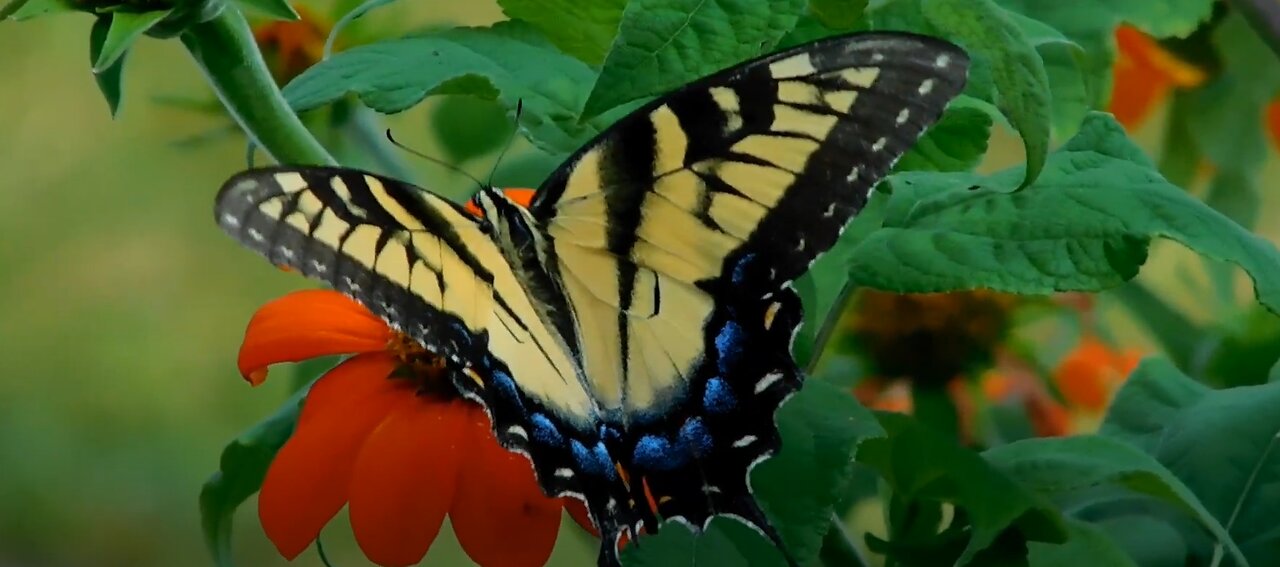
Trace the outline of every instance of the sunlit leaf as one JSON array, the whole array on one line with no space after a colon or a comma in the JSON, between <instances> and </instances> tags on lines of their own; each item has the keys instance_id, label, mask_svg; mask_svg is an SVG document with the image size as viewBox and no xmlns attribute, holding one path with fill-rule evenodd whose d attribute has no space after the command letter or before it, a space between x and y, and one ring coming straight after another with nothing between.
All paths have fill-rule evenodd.
<instances>
[{"instance_id":1,"label":"sunlit leaf","mask_svg":"<svg viewBox=\"0 0 1280 567\"><path fill-rule=\"evenodd\" d=\"M592 65L598 65L604 61L606 55L618 32L624 9L627 4L626 0L499 0L498 3L508 17L525 21L541 30L551 42L564 52Z\"/></svg>"},{"instance_id":2,"label":"sunlit leaf","mask_svg":"<svg viewBox=\"0 0 1280 567\"><path fill-rule=\"evenodd\" d=\"M133 44L138 39L148 30L158 23L169 14L171 10L154 11L138 13L130 12L115 12L111 15L109 28L93 62L93 72L98 73L104 72L115 64Z\"/></svg>"},{"instance_id":3,"label":"sunlit leaf","mask_svg":"<svg viewBox=\"0 0 1280 567\"><path fill-rule=\"evenodd\" d=\"M286 0L237 0L237 2L243 5L248 6L274 19L290 21L296 21L300 19L299 15Z\"/></svg>"},{"instance_id":4,"label":"sunlit leaf","mask_svg":"<svg viewBox=\"0 0 1280 567\"><path fill-rule=\"evenodd\" d=\"M1230 261L1244 269L1253 278L1257 299L1271 311L1280 313L1280 253L1273 244L1245 230L1159 176L1148 159L1128 139L1121 128L1109 115L1095 114L1085 121L1079 134L1049 158L1045 172L1031 190L1011 194L1007 191L1024 177L1019 167L987 177L975 174L907 173L890 176L894 195L883 227L865 238L853 255L850 274L862 285L898 292L931 292L985 287L1003 291L1037 294L1071 290L1094 291L1114 287L1135 276L1145 260L1152 237L1172 238L1204 256Z\"/></svg>"},{"instance_id":5,"label":"sunlit leaf","mask_svg":"<svg viewBox=\"0 0 1280 567\"><path fill-rule=\"evenodd\" d=\"M592 117L620 104L673 89L698 78L770 50L794 25L805 8L804 0L779 0L768 2L753 0L631 0L623 13L618 32L583 110L584 117Z\"/></svg>"}]
</instances>

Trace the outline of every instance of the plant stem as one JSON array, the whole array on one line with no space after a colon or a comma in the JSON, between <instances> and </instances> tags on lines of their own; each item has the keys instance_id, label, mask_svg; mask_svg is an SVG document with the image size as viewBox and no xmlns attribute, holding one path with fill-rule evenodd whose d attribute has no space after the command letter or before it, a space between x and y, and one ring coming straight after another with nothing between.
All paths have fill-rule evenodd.
<instances>
[{"instance_id":1,"label":"plant stem","mask_svg":"<svg viewBox=\"0 0 1280 567\"><path fill-rule=\"evenodd\" d=\"M1241 13L1249 24L1276 54L1280 57L1280 4L1274 0L1229 0L1229 4Z\"/></svg>"},{"instance_id":2,"label":"plant stem","mask_svg":"<svg viewBox=\"0 0 1280 567\"><path fill-rule=\"evenodd\" d=\"M809 359L804 370L806 375L811 375L816 369L823 353L839 322L844 311L843 307L858 286L853 278L849 278L843 285L821 325L816 333Z\"/></svg>"},{"instance_id":3,"label":"plant stem","mask_svg":"<svg viewBox=\"0 0 1280 567\"><path fill-rule=\"evenodd\" d=\"M831 567L868 567L872 564L864 557L862 552L846 531L843 522L834 512L831 517L830 527L823 540L819 554L819 558L822 564Z\"/></svg>"},{"instance_id":4,"label":"plant stem","mask_svg":"<svg viewBox=\"0 0 1280 567\"><path fill-rule=\"evenodd\" d=\"M337 163L306 128L290 108L267 70L265 63L253 40L251 31L241 12L229 4L213 19L192 26L181 34L181 40L203 71L218 97L247 135L280 163L311 165L331 165Z\"/></svg>"}]
</instances>

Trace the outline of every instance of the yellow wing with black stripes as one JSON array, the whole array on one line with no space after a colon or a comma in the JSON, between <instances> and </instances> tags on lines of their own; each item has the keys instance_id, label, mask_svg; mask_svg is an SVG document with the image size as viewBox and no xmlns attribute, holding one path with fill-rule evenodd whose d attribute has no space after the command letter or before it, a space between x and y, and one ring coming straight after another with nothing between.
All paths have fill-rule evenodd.
<instances>
[{"instance_id":1,"label":"yellow wing with black stripes","mask_svg":"<svg viewBox=\"0 0 1280 567\"><path fill-rule=\"evenodd\" d=\"M717 513L734 514L772 534L746 483L748 467L779 448L773 414L780 403L800 386L801 378L788 351L802 314L790 283L834 243L851 217L864 205L871 189L964 87L969 58L952 44L909 34L879 33L839 37L808 44L722 71L655 100L626 117L574 155L538 189L530 213L546 232L552 271L558 273L577 328L581 360L594 399L626 428L623 463L632 478L642 477L657 500L659 517L681 517L698 526Z\"/></svg>"}]
</instances>

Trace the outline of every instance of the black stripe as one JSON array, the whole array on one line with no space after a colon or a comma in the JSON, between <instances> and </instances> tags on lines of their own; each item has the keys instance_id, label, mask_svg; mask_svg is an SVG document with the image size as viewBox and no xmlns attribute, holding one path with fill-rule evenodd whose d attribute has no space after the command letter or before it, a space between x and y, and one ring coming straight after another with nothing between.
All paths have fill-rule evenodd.
<instances>
[{"instance_id":1,"label":"black stripe","mask_svg":"<svg viewBox=\"0 0 1280 567\"><path fill-rule=\"evenodd\" d=\"M729 118L714 100L708 89L689 93L684 96L672 98L666 105L672 110L685 134L688 143L684 161L686 167L703 160L717 156L726 146L724 133Z\"/></svg>"}]
</instances>

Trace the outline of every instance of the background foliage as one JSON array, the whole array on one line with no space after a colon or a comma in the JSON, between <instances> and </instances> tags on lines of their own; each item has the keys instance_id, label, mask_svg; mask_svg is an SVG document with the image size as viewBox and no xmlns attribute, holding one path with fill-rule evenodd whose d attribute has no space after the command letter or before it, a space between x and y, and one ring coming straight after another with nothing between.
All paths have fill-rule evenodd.
<instances>
[{"instance_id":1,"label":"background foliage","mask_svg":"<svg viewBox=\"0 0 1280 567\"><path fill-rule=\"evenodd\" d=\"M938 34L963 44L976 59L971 87L901 168L842 247L800 284L810 305L833 305L849 265L857 284L896 291L944 291L977 287L1025 293L1113 288L1081 317L1015 315L959 369L909 370L916 420L889 411L873 415L832 389L876 386L895 377L859 328L859 305L804 401L779 417L785 434L814 439L760 469L757 479L771 514L786 519L786 538L803 557L817 557L832 509L879 556L909 566L970 559L975 564L1158 565L1245 559L1257 566L1280 554L1274 509L1280 498L1277 385L1264 383L1280 351L1274 312L1280 304L1280 267L1274 247L1248 233L1258 220L1278 212L1275 157L1260 122L1280 83L1280 65L1238 14L1211 16L1216 2L1147 0L1057 9L1019 0L790 1L762 10L763 3L637 1L594 4L508 0L491 4L396 5L372 12L340 36L336 54L284 90L296 109L313 109L305 119L343 162L425 178L443 193L461 197L469 183L458 175L378 149L374 114L343 95L352 90L373 111L389 112L398 138L482 175L512 128L501 107L525 101L519 126L533 142L518 141L496 174L498 185L534 186L560 157L633 105L632 97L661 91L766 48L854 28L905 29ZM249 394L235 375L231 357L252 307L303 282L262 268L214 230L207 211L214 187L243 162L244 146L178 42L141 41L124 56L125 41L163 18L117 15L110 28L94 26L89 50L84 18L43 18L2 26L0 71L14 86L0 91L8 113L0 224L4 231L0 360L7 361L0 400L0 562L18 565L174 565L203 560L194 496L226 442L280 405L287 383ZM1031 403L1010 414L981 372L1006 350L1021 351L1024 364L1052 367L1089 332L1105 336L1113 349L1165 354L1140 365L1107 411L1052 431L1079 436L1029 440L1046 423ZM1116 25L1157 37L1188 36L1162 45L1205 75L1169 92L1169 114L1135 130L1140 148L1106 115L1117 63ZM637 564L731 549L759 559L750 534L723 522L701 538L669 529ZM249 514L240 514L235 553L245 565L280 564ZM283 42L271 43L265 17L256 29L282 82L302 71ZM567 526L552 562L576 563L595 554L588 536ZM364 564L343 529L327 536L336 565ZM304 6L321 33L356 4ZM978 424L940 385L981 390ZM426 562L452 562L462 557L450 537L441 537ZM688 25L647 18L645 10L688 8ZM1076 380L1042 384L1054 400L1071 402ZM817 501L795 505L786 484L800 479ZM504 15L525 21L427 34L457 24L486 25ZM705 60L684 55L704 43L721 50ZM1275 243L1278 227L1262 223L1255 231ZM123 119L111 123L99 87ZM430 65L412 56L427 51L445 54ZM430 92L478 95L435 98L415 107ZM86 74L86 50L102 74ZM560 17L583 22L565 34ZM408 33L419 37L363 45ZM753 25L726 25L729 14ZM1253 287L1231 265L1250 271Z\"/></svg>"}]
</instances>

